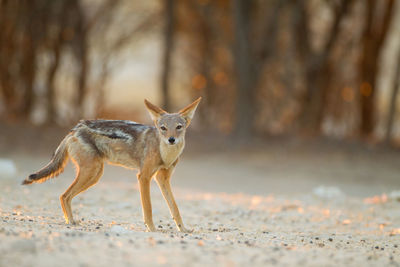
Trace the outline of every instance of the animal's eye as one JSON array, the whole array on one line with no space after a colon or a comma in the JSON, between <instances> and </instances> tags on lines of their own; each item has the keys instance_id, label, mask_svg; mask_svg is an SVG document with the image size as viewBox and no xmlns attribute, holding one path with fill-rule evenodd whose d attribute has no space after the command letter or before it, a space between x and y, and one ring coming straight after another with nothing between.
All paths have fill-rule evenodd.
<instances>
[{"instance_id":1,"label":"animal's eye","mask_svg":"<svg viewBox=\"0 0 400 267\"><path fill-rule=\"evenodd\" d=\"M164 126L162 126L159 128L163 131L166 131L168 129Z\"/></svg>"},{"instance_id":2,"label":"animal's eye","mask_svg":"<svg viewBox=\"0 0 400 267\"><path fill-rule=\"evenodd\" d=\"M182 128L182 125L178 125L176 128L177 130L178 128L178 130Z\"/></svg>"}]
</instances>

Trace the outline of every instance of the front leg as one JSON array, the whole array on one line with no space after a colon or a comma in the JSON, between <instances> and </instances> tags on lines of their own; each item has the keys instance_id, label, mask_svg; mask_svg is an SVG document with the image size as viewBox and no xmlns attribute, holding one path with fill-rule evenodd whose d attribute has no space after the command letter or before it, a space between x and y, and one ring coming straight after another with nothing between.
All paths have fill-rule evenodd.
<instances>
[{"instance_id":1,"label":"front leg","mask_svg":"<svg viewBox=\"0 0 400 267\"><path fill-rule=\"evenodd\" d=\"M150 195L150 184L152 176L142 172L138 174L139 186L141 199L143 214L144 222L146 226L148 231L152 232L156 231L156 229L153 222L152 213L152 209Z\"/></svg>"},{"instance_id":2,"label":"front leg","mask_svg":"<svg viewBox=\"0 0 400 267\"><path fill-rule=\"evenodd\" d=\"M170 178L175 165L168 169L160 169L157 173L156 178L157 184L158 184L163 195L168 205L170 212L177 227L180 232L190 233L193 230L189 230L185 228L178 208L173 195L170 184Z\"/></svg>"}]
</instances>

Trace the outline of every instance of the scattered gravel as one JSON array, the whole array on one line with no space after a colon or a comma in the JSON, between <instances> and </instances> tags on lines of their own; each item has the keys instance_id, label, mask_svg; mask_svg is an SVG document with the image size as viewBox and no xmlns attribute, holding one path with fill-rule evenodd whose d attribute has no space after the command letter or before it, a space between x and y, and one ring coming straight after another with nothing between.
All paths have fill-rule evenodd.
<instances>
[{"instance_id":1,"label":"scattered gravel","mask_svg":"<svg viewBox=\"0 0 400 267\"><path fill-rule=\"evenodd\" d=\"M400 238L400 221L399 202L393 201L376 204L365 203L361 198L344 197L340 201L315 198L312 193L297 196L269 195L265 196L240 194L190 192L177 188L176 198L187 227L194 229L193 233L187 234L177 232L161 194L154 189L152 193L154 220L158 226L158 232L146 233L142 220L139 193L136 188L128 185L130 181L116 182L106 179L92 190L73 200L74 215L82 222L75 226L65 226L57 196L69 182L59 180L55 182L31 187L22 187L15 183L3 184L0 205L0 266L61 266L65 265L104 266L114 265L151 266L167 265L184 266L218 265L227 266L256 266L275 265L296 266L300 265L325 266L355 266L400 264L400 252L398 246ZM131 203L131 207L120 207L120 202Z\"/></svg>"},{"instance_id":2,"label":"scattered gravel","mask_svg":"<svg viewBox=\"0 0 400 267\"><path fill-rule=\"evenodd\" d=\"M400 206L397 182L399 170L398 158L373 157L366 159L363 153L353 155L331 154L327 156L312 153L308 156L282 152L280 147L277 153L245 154L241 151L229 157L225 155L211 155L182 161L178 167L172 181L175 197L186 227L195 230L191 233L181 233L177 231L166 204L155 182L152 186L153 219L158 232L150 233L145 231L135 173L121 168L106 167L105 175L97 185L73 199L72 206L75 219L80 220L79 225L65 225L58 197L73 181L73 168L67 169L62 176L44 183L30 186L20 186L22 179L49 158L38 160L30 155L16 160L18 173L0 179L0 266L201 266L400 266ZM198 187L199 183L203 186L196 191L186 189Z\"/></svg>"}]
</instances>

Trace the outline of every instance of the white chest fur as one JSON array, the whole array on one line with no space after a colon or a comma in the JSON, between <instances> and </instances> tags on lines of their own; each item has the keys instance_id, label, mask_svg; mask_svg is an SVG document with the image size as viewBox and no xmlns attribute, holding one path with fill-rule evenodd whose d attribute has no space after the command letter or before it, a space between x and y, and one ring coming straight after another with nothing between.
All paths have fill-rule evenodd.
<instances>
[{"instance_id":1,"label":"white chest fur","mask_svg":"<svg viewBox=\"0 0 400 267\"><path fill-rule=\"evenodd\" d=\"M166 144L163 142L161 142L160 145L160 152L162 160L164 164L164 167L168 168L169 167L175 162L182 152L184 147L184 143L182 142L175 145L172 145Z\"/></svg>"}]
</instances>

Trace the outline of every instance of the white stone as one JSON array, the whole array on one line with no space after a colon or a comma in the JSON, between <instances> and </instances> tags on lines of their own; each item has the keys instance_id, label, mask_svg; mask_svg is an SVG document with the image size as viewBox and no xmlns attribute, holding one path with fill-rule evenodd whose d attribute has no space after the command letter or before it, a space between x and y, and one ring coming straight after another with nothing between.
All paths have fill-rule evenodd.
<instances>
[{"instance_id":1,"label":"white stone","mask_svg":"<svg viewBox=\"0 0 400 267\"><path fill-rule=\"evenodd\" d=\"M389 198L390 199L394 201L400 201L400 190L398 190L390 192L388 196Z\"/></svg>"},{"instance_id":2,"label":"white stone","mask_svg":"<svg viewBox=\"0 0 400 267\"><path fill-rule=\"evenodd\" d=\"M344 197L344 193L340 190L340 188L333 186L319 186L313 189L313 194L319 197L324 198L332 199L333 198L340 198Z\"/></svg>"},{"instance_id":3,"label":"white stone","mask_svg":"<svg viewBox=\"0 0 400 267\"><path fill-rule=\"evenodd\" d=\"M113 225L110 230L113 233L120 234L124 234L129 232L130 231L121 226L117 225Z\"/></svg>"},{"instance_id":4,"label":"white stone","mask_svg":"<svg viewBox=\"0 0 400 267\"><path fill-rule=\"evenodd\" d=\"M17 169L15 164L12 160L4 158L0 158L0 178L11 177L16 175L17 173Z\"/></svg>"}]
</instances>

